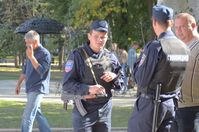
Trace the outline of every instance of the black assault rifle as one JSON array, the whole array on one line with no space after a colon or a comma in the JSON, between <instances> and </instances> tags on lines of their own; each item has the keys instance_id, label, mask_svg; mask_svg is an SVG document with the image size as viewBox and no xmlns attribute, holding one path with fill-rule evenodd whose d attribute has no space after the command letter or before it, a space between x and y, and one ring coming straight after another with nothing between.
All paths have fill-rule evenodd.
<instances>
[{"instance_id":1,"label":"black assault rifle","mask_svg":"<svg viewBox=\"0 0 199 132\"><path fill-rule=\"evenodd\" d=\"M63 100L64 104L64 109L67 109L67 104L69 100L73 100L74 101L77 108L81 115L84 116L88 113L87 112L82 103L81 100L87 100L97 98L105 97L109 96L106 94L102 94L88 95L75 95L65 92L67 91L62 91L61 98ZM90 68L93 78L95 82L95 84L100 84L97 81L95 74L93 70L93 66L91 61L86 51L84 51L86 50L82 48L82 52L83 51L86 58L87 59L88 59L89 68Z\"/></svg>"},{"instance_id":2,"label":"black assault rifle","mask_svg":"<svg viewBox=\"0 0 199 132\"><path fill-rule=\"evenodd\" d=\"M157 130L157 122L159 109L159 105L161 101L160 98L160 94L162 85L163 84L159 83L157 85L155 98L154 102L154 106L153 121L152 128L152 132L156 132Z\"/></svg>"},{"instance_id":3,"label":"black assault rifle","mask_svg":"<svg viewBox=\"0 0 199 132\"><path fill-rule=\"evenodd\" d=\"M107 97L107 94L103 94L87 95L82 96L80 95L74 95L69 93L65 91L62 91L61 98L61 99L64 103L64 109L67 110L67 105L69 101L69 100L73 100L75 103L78 110L82 116L84 116L88 113L87 112L83 105L81 101L83 98L83 100L96 98Z\"/></svg>"}]
</instances>

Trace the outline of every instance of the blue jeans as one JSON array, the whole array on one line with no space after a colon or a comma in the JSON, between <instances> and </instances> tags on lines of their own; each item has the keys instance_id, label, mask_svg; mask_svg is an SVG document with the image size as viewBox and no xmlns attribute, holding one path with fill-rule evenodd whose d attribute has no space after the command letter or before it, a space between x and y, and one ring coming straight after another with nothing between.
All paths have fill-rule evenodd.
<instances>
[{"instance_id":1,"label":"blue jeans","mask_svg":"<svg viewBox=\"0 0 199 132\"><path fill-rule=\"evenodd\" d=\"M197 106L195 107L191 107L179 108L176 113L176 119L178 126L178 132L199 132L199 107Z\"/></svg>"},{"instance_id":2,"label":"blue jeans","mask_svg":"<svg viewBox=\"0 0 199 132\"><path fill-rule=\"evenodd\" d=\"M27 101L24 111L22 119L21 130L21 132L32 132L33 123L35 118L36 118L40 132L51 132L51 131L46 118L45 118L41 112L40 105L42 99L44 95L45 94L42 94L38 92L29 92L27 95Z\"/></svg>"}]
</instances>

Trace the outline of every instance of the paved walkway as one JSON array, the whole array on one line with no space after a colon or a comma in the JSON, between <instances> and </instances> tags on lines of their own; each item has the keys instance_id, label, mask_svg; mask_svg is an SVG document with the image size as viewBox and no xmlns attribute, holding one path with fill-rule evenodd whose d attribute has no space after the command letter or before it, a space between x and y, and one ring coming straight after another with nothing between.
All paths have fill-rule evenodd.
<instances>
[{"instance_id":1,"label":"paved walkway","mask_svg":"<svg viewBox=\"0 0 199 132\"><path fill-rule=\"evenodd\" d=\"M22 89L20 95L15 95L15 88L17 81L18 80L2 80L4 81L0 81L0 100L9 100L26 101L26 95L24 91L24 86L22 86ZM113 106L125 107L128 106L133 106L135 99L134 94L135 96L135 91L131 91L126 95L117 95L113 97ZM51 102L62 103L62 102L60 98L60 88L59 83L55 82L51 82L50 85L50 94L45 96L43 100L45 102ZM72 132L72 128L52 128L53 132ZM20 132L20 129L1 129L0 127L0 132ZM125 132L127 131L126 128L112 128L112 132ZM37 129L32 130L35 132L36 132L39 130Z\"/></svg>"},{"instance_id":2,"label":"paved walkway","mask_svg":"<svg viewBox=\"0 0 199 132\"><path fill-rule=\"evenodd\" d=\"M73 132L73 129L71 128L52 128L52 130L51 128L52 132ZM112 128L112 130L110 131L115 132L127 132L127 128ZM20 129L0 129L0 132L20 132ZM39 130L37 129L33 129L33 131L31 132L39 132Z\"/></svg>"},{"instance_id":3,"label":"paved walkway","mask_svg":"<svg viewBox=\"0 0 199 132\"><path fill-rule=\"evenodd\" d=\"M22 89L20 94L19 95L15 95L15 85L16 87L17 80L2 80L4 81L0 81L0 99L3 100L13 100L26 101L26 94L25 94L23 85L22 84ZM119 107L132 106L134 103L135 99L134 94L135 96L135 91L132 91L125 95L118 95L114 94L115 96L113 98L113 106L121 106ZM48 102L53 102L62 103L61 99L60 98L60 88L58 88L58 83L56 82L51 82L50 85L50 94L45 96L43 101Z\"/></svg>"}]
</instances>

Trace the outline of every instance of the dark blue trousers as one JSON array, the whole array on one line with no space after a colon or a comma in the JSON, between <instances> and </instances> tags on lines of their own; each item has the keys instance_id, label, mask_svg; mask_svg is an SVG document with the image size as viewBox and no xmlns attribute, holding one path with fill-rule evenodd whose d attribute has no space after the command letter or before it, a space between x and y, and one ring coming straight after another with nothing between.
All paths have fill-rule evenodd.
<instances>
[{"instance_id":1,"label":"dark blue trousers","mask_svg":"<svg viewBox=\"0 0 199 132\"><path fill-rule=\"evenodd\" d=\"M95 111L84 116L81 116L76 107L74 107L72 114L73 120L73 124L74 132L111 132L111 118L112 106L112 102L111 100L108 102L101 108L96 111Z\"/></svg>"},{"instance_id":2,"label":"dark blue trousers","mask_svg":"<svg viewBox=\"0 0 199 132\"><path fill-rule=\"evenodd\" d=\"M134 109L132 115L129 120L128 125L128 132L151 132L152 130L153 114L154 108L154 104L153 99L149 99L144 97L139 97L136 101L134 107ZM176 122L174 121L175 113L175 104L173 99L168 99L168 100L161 102L159 106L158 123L158 128L157 132L177 132Z\"/></svg>"},{"instance_id":3,"label":"dark blue trousers","mask_svg":"<svg viewBox=\"0 0 199 132\"><path fill-rule=\"evenodd\" d=\"M196 107L191 107L179 108L176 112L176 118L178 126L178 132L199 132L199 106L194 106Z\"/></svg>"}]
</instances>

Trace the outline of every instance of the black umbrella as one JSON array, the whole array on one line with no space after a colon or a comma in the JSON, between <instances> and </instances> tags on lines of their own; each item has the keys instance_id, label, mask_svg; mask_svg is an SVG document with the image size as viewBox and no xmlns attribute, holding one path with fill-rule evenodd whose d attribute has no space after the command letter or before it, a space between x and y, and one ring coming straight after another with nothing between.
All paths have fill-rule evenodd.
<instances>
[{"instance_id":1,"label":"black umbrella","mask_svg":"<svg viewBox=\"0 0 199 132\"><path fill-rule=\"evenodd\" d=\"M15 32L18 33L25 33L31 30L35 30L36 31L40 34L58 34L63 30L64 26L63 24L59 23L55 20L43 17L39 17L41 18L35 18L28 20L27 20L16 28Z\"/></svg>"},{"instance_id":2,"label":"black umbrella","mask_svg":"<svg viewBox=\"0 0 199 132\"><path fill-rule=\"evenodd\" d=\"M44 34L58 34L63 30L64 26L64 25L60 23L55 20L43 17L38 17L40 18L35 18L28 20L27 20L16 28L15 32L18 33L22 33L22 34L26 33L31 30L34 30L40 34L42 38L41 39L43 45L44 43Z\"/></svg>"}]
</instances>

